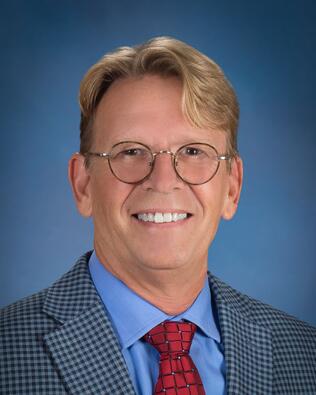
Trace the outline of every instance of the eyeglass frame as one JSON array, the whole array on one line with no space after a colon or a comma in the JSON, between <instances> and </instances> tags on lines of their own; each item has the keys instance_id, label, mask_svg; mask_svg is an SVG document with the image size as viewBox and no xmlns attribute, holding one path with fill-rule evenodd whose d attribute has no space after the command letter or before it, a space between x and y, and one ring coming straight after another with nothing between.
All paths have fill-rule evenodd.
<instances>
[{"instance_id":1,"label":"eyeglass frame","mask_svg":"<svg viewBox=\"0 0 316 395\"><path fill-rule=\"evenodd\" d=\"M89 151L82 154L85 157L92 156L99 157L107 159L109 167L113 176L123 183L136 185L141 183L150 177L153 171L155 164L156 157L160 154L167 154L171 155L172 159L172 164L175 172L178 177L184 182L190 185L202 185L210 181L214 178L218 171L221 161L224 160L231 161L237 154L219 154L216 148L208 143L194 142L189 143L185 144L180 147L174 152L167 150L162 150L155 152L152 151L150 147L143 143L136 141L120 141L112 146L110 152L91 152ZM152 162L150 162L150 170L148 174L140 180L135 182L130 182L124 181L117 176L114 171L111 165L111 155L114 148L119 145L125 143L133 143L138 144L146 148L150 153L152 157ZM179 152L185 147L189 146L191 145L205 145L213 149L216 154L215 158L217 161L217 165L216 169L211 177L205 181L201 183L193 183L189 182L182 177L178 172L176 168L176 159Z\"/></svg>"}]
</instances>

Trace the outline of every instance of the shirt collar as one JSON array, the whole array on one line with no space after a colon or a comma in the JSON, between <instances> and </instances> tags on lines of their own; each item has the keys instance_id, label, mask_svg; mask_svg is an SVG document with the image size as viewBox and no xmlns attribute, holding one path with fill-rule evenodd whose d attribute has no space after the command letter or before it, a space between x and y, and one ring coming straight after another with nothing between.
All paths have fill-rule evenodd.
<instances>
[{"instance_id":1,"label":"shirt collar","mask_svg":"<svg viewBox=\"0 0 316 395\"><path fill-rule=\"evenodd\" d=\"M89 261L89 268L91 276L97 291L108 312L117 331L122 349L127 348L140 338L156 325L165 320L177 320L186 319L196 324L205 336L212 338L220 343L220 334L216 324L212 307L210 289L207 277L200 293L192 305L184 312L176 316L170 316L142 298L112 274L102 265L94 252Z\"/></svg>"}]
</instances>

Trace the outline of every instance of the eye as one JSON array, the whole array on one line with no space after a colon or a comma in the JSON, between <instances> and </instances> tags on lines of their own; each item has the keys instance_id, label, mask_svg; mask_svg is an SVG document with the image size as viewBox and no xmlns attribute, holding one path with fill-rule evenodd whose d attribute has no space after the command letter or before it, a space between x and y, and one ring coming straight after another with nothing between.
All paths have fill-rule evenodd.
<instances>
[{"instance_id":1,"label":"eye","mask_svg":"<svg viewBox=\"0 0 316 395\"><path fill-rule=\"evenodd\" d=\"M148 152L146 149L139 147L130 147L132 148L127 148L119 151L116 156L120 157L121 158L141 158L146 157L148 156Z\"/></svg>"},{"instance_id":2,"label":"eye","mask_svg":"<svg viewBox=\"0 0 316 395\"><path fill-rule=\"evenodd\" d=\"M143 161L147 160L147 159L150 154L145 148L134 146L129 146L122 148L122 147L117 151L114 150L112 153L112 160L121 161L134 161L132 162L139 161Z\"/></svg>"},{"instance_id":3,"label":"eye","mask_svg":"<svg viewBox=\"0 0 316 395\"><path fill-rule=\"evenodd\" d=\"M120 152L120 154L128 156L139 156L144 154L144 150L140 148L130 148L125 150L124 150Z\"/></svg>"},{"instance_id":4,"label":"eye","mask_svg":"<svg viewBox=\"0 0 316 395\"><path fill-rule=\"evenodd\" d=\"M203 147L195 146L186 146L185 148L184 146L181 152L181 156L188 158L197 158L201 159L207 154L206 149L205 151Z\"/></svg>"},{"instance_id":5,"label":"eye","mask_svg":"<svg viewBox=\"0 0 316 395\"><path fill-rule=\"evenodd\" d=\"M185 147L184 152L185 155L192 156L197 156L203 154L203 151L200 149L196 147Z\"/></svg>"}]
</instances>

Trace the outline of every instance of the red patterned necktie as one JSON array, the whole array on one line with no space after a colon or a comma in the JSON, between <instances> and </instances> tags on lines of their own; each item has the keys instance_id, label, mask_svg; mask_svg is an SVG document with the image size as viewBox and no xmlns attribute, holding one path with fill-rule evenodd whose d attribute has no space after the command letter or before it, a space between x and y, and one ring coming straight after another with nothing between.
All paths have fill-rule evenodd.
<instances>
[{"instance_id":1,"label":"red patterned necktie","mask_svg":"<svg viewBox=\"0 0 316 395\"><path fill-rule=\"evenodd\" d=\"M189 353L193 337L196 330L196 325L189 322L184 322L166 321L151 329L144 337L145 341L155 347L160 354L159 369L159 373L158 380L155 387L154 395L205 395L205 391L199 374Z\"/></svg>"}]
</instances>

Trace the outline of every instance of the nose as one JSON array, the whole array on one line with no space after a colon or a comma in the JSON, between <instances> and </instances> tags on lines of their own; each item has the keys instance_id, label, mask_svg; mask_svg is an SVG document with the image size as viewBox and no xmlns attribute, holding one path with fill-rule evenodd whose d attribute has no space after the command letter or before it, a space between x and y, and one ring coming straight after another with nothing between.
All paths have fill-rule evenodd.
<instances>
[{"instance_id":1,"label":"nose","mask_svg":"<svg viewBox=\"0 0 316 395\"><path fill-rule=\"evenodd\" d=\"M179 189L183 187L183 182L178 176L174 168L173 163L174 157L172 152L166 150L162 150L155 154L153 164L152 163L153 168L151 173L149 177L142 183L143 187L147 190L153 190L162 193L170 193L175 189Z\"/></svg>"}]
</instances>

